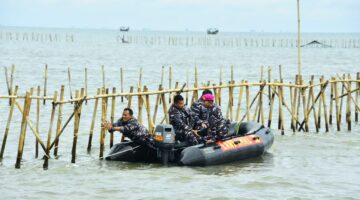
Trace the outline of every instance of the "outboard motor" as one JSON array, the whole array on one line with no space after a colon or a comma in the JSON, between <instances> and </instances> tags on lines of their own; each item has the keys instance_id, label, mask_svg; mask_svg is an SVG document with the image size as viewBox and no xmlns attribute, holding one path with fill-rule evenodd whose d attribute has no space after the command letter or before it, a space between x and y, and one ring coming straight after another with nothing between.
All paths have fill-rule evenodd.
<instances>
[{"instance_id":1,"label":"outboard motor","mask_svg":"<svg viewBox=\"0 0 360 200\"><path fill-rule=\"evenodd\" d=\"M156 126L155 132L153 138L155 142L155 146L157 147L157 157L161 160L164 165L167 165L169 160L173 160L174 158L174 153L173 151L175 143L175 133L173 128L172 125L165 124L161 124Z\"/></svg>"}]
</instances>

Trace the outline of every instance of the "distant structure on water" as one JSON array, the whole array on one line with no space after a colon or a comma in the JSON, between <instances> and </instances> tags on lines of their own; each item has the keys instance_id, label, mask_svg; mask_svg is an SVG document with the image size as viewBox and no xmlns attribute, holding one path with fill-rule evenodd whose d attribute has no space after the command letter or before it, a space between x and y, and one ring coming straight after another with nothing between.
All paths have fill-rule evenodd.
<instances>
[{"instance_id":1,"label":"distant structure on water","mask_svg":"<svg viewBox=\"0 0 360 200\"><path fill-rule=\"evenodd\" d=\"M304 45L301 45L301 47L314 46L312 47L316 46L326 48L330 48L333 46L325 44L317 41L318 40L314 40Z\"/></svg>"},{"instance_id":2,"label":"distant structure on water","mask_svg":"<svg viewBox=\"0 0 360 200\"><path fill-rule=\"evenodd\" d=\"M214 35L218 33L220 31L216 28L211 28L207 29L207 34L211 34Z\"/></svg>"},{"instance_id":3,"label":"distant structure on water","mask_svg":"<svg viewBox=\"0 0 360 200\"><path fill-rule=\"evenodd\" d=\"M124 31L125 32L129 31L130 28L128 27L122 26L121 28L120 26L120 31Z\"/></svg>"}]
</instances>

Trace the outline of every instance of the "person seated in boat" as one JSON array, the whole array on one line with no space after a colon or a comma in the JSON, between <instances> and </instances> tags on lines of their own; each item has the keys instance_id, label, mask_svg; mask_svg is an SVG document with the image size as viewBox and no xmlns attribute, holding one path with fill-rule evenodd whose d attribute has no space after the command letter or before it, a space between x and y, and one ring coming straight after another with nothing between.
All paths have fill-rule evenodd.
<instances>
[{"instance_id":1,"label":"person seated in boat","mask_svg":"<svg viewBox=\"0 0 360 200\"><path fill-rule=\"evenodd\" d=\"M209 127L208 120L207 122L208 115L207 117L208 112L206 106L205 108L204 103L203 96L207 94L212 94L211 90L210 90L207 89L202 92L202 96L196 101L191 105L191 110L194 114L194 119L195 123L194 127L197 129L205 129Z\"/></svg>"},{"instance_id":2,"label":"person seated in boat","mask_svg":"<svg viewBox=\"0 0 360 200\"><path fill-rule=\"evenodd\" d=\"M207 119L209 126L210 132L215 133L214 137L216 137L213 139L217 140L222 138L228 133L230 125L230 120L224 118L222 114L221 109L220 107L215 105L214 102L215 97L211 94L204 94L203 97L204 105L207 109Z\"/></svg>"},{"instance_id":3,"label":"person seated in boat","mask_svg":"<svg viewBox=\"0 0 360 200\"><path fill-rule=\"evenodd\" d=\"M191 145L197 144L201 141L198 135L196 130L193 130L194 121L193 120L193 114L190 109L186 106L184 102L184 99L180 94L175 96L174 97L173 105L169 108L168 114L169 113L170 124L173 126L175 133L175 137L177 141L184 142L188 142L190 146Z\"/></svg>"},{"instance_id":4,"label":"person seated in boat","mask_svg":"<svg viewBox=\"0 0 360 200\"><path fill-rule=\"evenodd\" d=\"M122 113L122 117L116 122L112 124L108 122L103 124L103 125L109 132L113 132L118 131L122 133L134 142L140 144L149 144L149 143L151 136L148 130L143 125L139 124L138 120L134 117L133 116L133 110L130 108L125 108Z\"/></svg>"}]
</instances>

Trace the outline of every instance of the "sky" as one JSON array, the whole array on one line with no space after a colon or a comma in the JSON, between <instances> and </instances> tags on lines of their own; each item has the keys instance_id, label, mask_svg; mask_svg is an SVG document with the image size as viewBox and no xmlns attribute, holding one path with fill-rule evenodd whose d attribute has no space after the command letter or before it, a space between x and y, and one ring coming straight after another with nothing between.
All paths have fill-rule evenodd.
<instances>
[{"instance_id":1,"label":"sky","mask_svg":"<svg viewBox=\"0 0 360 200\"><path fill-rule=\"evenodd\" d=\"M47 27L70 28L116 29L122 26L128 26L133 30L158 30L181 31L185 30L194 31L203 31L211 27L215 27L222 31L231 32L245 32L249 31L264 32L297 32L297 0L291 0L0 0L0 25L5 26ZM301 32L360 32L360 0L300 0Z\"/></svg>"}]
</instances>

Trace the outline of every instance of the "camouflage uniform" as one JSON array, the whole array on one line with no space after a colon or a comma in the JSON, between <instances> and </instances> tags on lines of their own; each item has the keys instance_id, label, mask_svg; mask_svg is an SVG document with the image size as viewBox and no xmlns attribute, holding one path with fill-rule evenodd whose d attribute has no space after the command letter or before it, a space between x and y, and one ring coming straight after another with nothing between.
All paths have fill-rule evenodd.
<instances>
[{"instance_id":1,"label":"camouflage uniform","mask_svg":"<svg viewBox=\"0 0 360 200\"><path fill-rule=\"evenodd\" d=\"M177 108L176 106L172 105L169 110L169 113L170 123L173 127L176 135L176 140L178 140L182 142L187 141L191 143L196 143L196 139L192 133L193 121L193 115L189 108L185 107L181 109Z\"/></svg>"},{"instance_id":2,"label":"camouflage uniform","mask_svg":"<svg viewBox=\"0 0 360 200\"><path fill-rule=\"evenodd\" d=\"M122 119L124 118L120 118L118 121L113 124L113 127L120 127L120 132L122 132L125 136L129 138L133 141L140 144L145 144L145 142L150 136L149 132L142 124L141 126L137 120L138 119L132 118L126 122Z\"/></svg>"},{"instance_id":3,"label":"camouflage uniform","mask_svg":"<svg viewBox=\"0 0 360 200\"><path fill-rule=\"evenodd\" d=\"M208 127L208 110L204 105L204 101L200 98L192 104L191 109L191 110L194 114L194 128L197 129L201 129L201 124L206 124Z\"/></svg>"},{"instance_id":4,"label":"camouflage uniform","mask_svg":"<svg viewBox=\"0 0 360 200\"><path fill-rule=\"evenodd\" d=\"M212 132L215 132L217 139L219 139L223 137L223 136L227 134L230 126L230 120L226 119L222 116L221 108L218 106L214 105L209 108L208 109L208 119L209 127Z\"/></svg>"}]
</instances>

